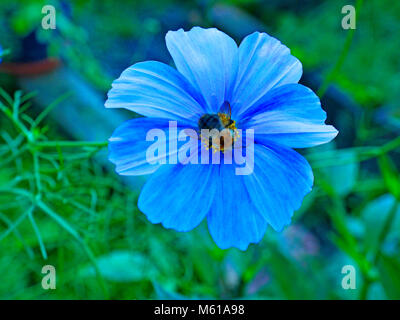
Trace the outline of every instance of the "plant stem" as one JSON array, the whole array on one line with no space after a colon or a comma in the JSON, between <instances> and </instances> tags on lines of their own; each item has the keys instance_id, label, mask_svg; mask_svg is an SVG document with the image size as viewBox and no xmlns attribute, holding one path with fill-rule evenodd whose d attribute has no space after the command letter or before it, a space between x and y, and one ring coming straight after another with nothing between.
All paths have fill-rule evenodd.
<instances>
[{"instance_id":1,"label":"plant stem","mask_svg":"<svg viewBox=\"0 0 400 320\"><path fill-rule=\"evenodd\" d=\"M326 91L331 83L336 77L340 70L348 54L354 37L355 29L350 29L347 34L343 48L338 59L336 63L330 72L328 73L320 87L317 93L320 98L326 93ZM357 15L358 14L361 7L363 1L361 0L356 0L356 5L355 9Z\"/></svg>"},{"instance_id":2,"label":"plant stem","mask_svg":"<svg viewBox=\"0 0 400 320\"><path fill-rule=\"evenodd\" d=\"M313 168L317 168L333 166L343 165L356 162L360 162L364 161L380 156L396 149L400 147L400 136L394 139L381 146L376 146L372 147L368 146L366 147L346 148L342 149L325 151L308 155L307 158L310 162ZM347 154L352 156L345 157L343 156Z\"/></svg>"},{"instance_id":3,"label":"plant stem","mask_svg":"<svg viewBox=\"0 0 400 320\"><path fill-rule=\"evenodd\" d=\"M378 242L374 250L373 256L371 264L373 267L377 264L380 254L380 249L385 240L388 233L396 215L399 205L399 201L395 200L388 214L383 227L380 232L378 238ZM366 300L367 296L370 285L375 281L369 277L365 277L363 285L361 289L360 296L360 300Z\"/></svg>"},{"instance_id":4,"label":"plant stem","mask_svg":"<svg viewBox=\"0 0 400 320\"><path fill-rule=\"evenodd\" d=\"M49 216L74 238L81 245L88 257L94 268L100 285L104 295L107 300L109 296L108 290L101 273L98 267L95 257L90 249L84 240L80 236L75 229L70 226L68 222L55 212L43 202L39 199L36 203L39 208Z\"/></svg>"},{"instance_id":5,"label":"plant stem","mask_svg":"<svg viewBox=\"0 0 400 320\"><path fill-rule=\"evenodd\" d=\"M37 141L33 143L34 145L35 146L44 148L49 147L100 147L104 147L108 145L108 141L62 141L58 140L60 141Z\"/></svg>"}]
</instances>

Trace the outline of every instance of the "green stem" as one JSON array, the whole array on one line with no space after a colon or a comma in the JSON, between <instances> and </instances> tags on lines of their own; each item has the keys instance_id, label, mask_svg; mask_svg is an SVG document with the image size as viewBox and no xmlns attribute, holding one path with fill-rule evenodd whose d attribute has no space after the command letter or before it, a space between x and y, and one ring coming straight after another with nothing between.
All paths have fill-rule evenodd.
<instances>
[{"instance_id":1,"label":"green stem","mask_svg":"<svg viewBox=\"0 0 400 320\"><path fill-rule=\"evenodd\" d=\"M61 147L105 147L108 145L108 141L36 141L32 144L35 146L43 148L52 147L60 148Z\"/></svg>"},{"instance_id":2,"label":"green stem","mask_svg":"<svg viewBox=\"0 0 400 320\"><path fill-rule=\"evenodd\" d=\"M400 137L398 137L381 146L369 147L347 148L336 150L331 150L318 153L311 154L306 157L311 163L313 168L317 168L333 166L343 165L356 162L360 162L364 161L380 156L396 149L400 147ZM340 156L347 154L351 155L353 152L354 157L350 156L348 157Z\"/></svg>"},{"instance_id":3,"label":"green stem","mask_svg":"<svg viewBox=\"0 0 400 320\"><path fill-rule=\"evenodd\" d=\"M380 249L383 244L396 216L397 211L399 206L399 201L395 200L392 206L384 223L384 225L378 236L378 241L374 249L372 261L371 265L374 266L377 264L380 254ZM370 285L375 281L369 277L365 277L363 285L361 289L360 296L360 300L366 300L367 296Z\"/></svg>"},{"instance_id":4,"label":"green stem","mask_svg":"<svg viewBox=\"0 0 400 320\"><path fill-rule=\"evenodd\" d=\"M21 222L25 220L26 216L30 213L28 211L24 213L13 223L10 223L7 230L3 233L0 236L0 241L1 241L5 238L17 228Z\"/></svg>"},{"instance_id":5,"label":"green stem","mask_svg":"<svg viewBox=\"0 0 400 320\"><path fill-rule=\"evenodd\" d=\"M36 202L39 208L54 220L76 240L83 248L94 268L105 298L108 298L109 296L108 290L97 264L95 257L90 249L86 243L75 230L69 224L69 223L60 216L49 207L45 203L40 200Z\"/></svg>"},{"instance_id":6,"label":"green stem","mask_svg":"<svg viewBox=\"0 0 400 320\"><path fill-rule=\"evenodd\" d=\"M84 240L80 236L78 232L70 226L70 224L59 215L55 212L41 200L36 197L31 193L27 191L22 189L12 188L8 188L4 189L0 188L0 192L7 192L16 194L24 196L31 200L32 204L33 205L38 207L58 224L72 236L83 248L94 268L105 298L109 298L109 293L107 287L99 269L97 265L96 259L92 252ZM17 218L16 226L25 219L29 212L25 212L18 220ZM2 235L0 239L5 237L10 233L7 230L6 233ZM14 231L15 227L12 228Z\"/></svg>"},{"instance_id":7,"label":"green stem","mask_svg":"<svg viewBox=\"0 0 400 320\"><path fill-rule=\"evenodd\" d=\"M394 139L383 145L382 147L375 147L378 149L380 148L380 151L379 155L385 154L399 147L400 147L400 137L398 137Z\"/></svg>"},{"instance_id":8,"label":"green stem","mask_svg":"<svg viewBox=\"0 0 400 320\"><path fill-rule=\"evenodd\" d=\"M18 118L14 117L11 111L3 105L0 102L0 110L4 112L4 113L14 124L22 133L30 143L31 142L34 140L31 132L27 130L27 128L20 122Z\"/></svg>"},{"instance_id":9,"label":"green stem","mask_svg":"<svg viewBox=\"0 0 400 320\"><path fill-rule=\"evenodd\" d=\"M29 211L28 216L29 219L31 223L33 229L35 233L39 243L40 250L42 254L43 259L46 260L48 258L46 249L40 233L40 231L37 225L33 216L34 208L36 207L32 206Z\"/></svg>"},{"instance_id":10,"label":"green stem","mask_svg":"<svg viewBox=\"0 0 400 320\"><path fill-rule=\"evenodd\" d=\"M34 168L34 173L36 184L36 192L38 197L42 196L41 195L42 188L41 184L40 173L39 160L36 152L32 152Z\"/></svg>"},{"instance_id":11,"label":"green stem","mask_svg":"<svg viewBox=\"0 0 400 320\"><path fill-rule=\"evenodd\" d=\"M317 93L320 98L326 93L326 91L331 83L336 77L345 61L346 58L348 54L354 37L355 29L350 29L347 34L343 48L338 59L336 63L332 69L325 78L319 89ZM357 0L355 10L357 14L358 14L361 7L363 1L361 0Z\"/></svg>"},{"instance_id":12,"label":"green stem","mask_svg":"<svg viewBox=\"0 0 400 320\"><path fill-rule=\"evenodd\" d=\"M36 128L47 115L58 105L63 101L67 99L68 97L72 96L72 92L67 92L59 97L49 105L38 115L34 121L33 125L32 125L31 129Z\"/></svg>"},{"instance_id":13,"label":"green stem","mask_svg":"<svg viewBox=\"0 0 400 320\"><path fill-rule=\"evenodd\" d=\"M379 257L379 250L381 246L384 242L388 233L389 233L391 227L396 216L396 213L398 209L399 203L396 199L392 206L386 219L383 227L379 235L378 239L378 243L374 254L373 263L377 263L376 262Z\"/></svg>"}]
</instances>

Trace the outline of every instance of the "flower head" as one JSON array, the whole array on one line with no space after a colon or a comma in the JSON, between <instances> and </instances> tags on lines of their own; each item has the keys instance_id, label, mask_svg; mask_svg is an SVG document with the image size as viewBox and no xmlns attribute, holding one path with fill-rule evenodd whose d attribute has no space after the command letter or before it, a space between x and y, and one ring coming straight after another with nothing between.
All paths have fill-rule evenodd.
<instances>
[{"instance_id":1,"label":"flower head","mask_svg":"<svg viewBox=\"0 0 400 320\"><path fill-rule=\"evenodd\" d=\"M294 211L300 207L303 197L311 190L313 183L313 172L306 160L291 148L310 147L328 142L337 135L337 130L332 126L325 124L326 115L321 107L319 98L308 88L297 83L303 73L300 61L290 54L290 50L268 34L256 32L244 38L239 47L232 38L215 28L207 29L195 27L188 31L169 31L166 36L166 43L177 69L156 61L140 62L128 68L114 82L104 106L112 108L126 108L146 117L127 121L117 128L109 140L109 158L116 166L116 171L122 175L153 174L142 189L138 203L139 209L154 223L162 223L164 227L182 231L190 231L206 217L210 233L217 245L222 248L235 247L245 250L250 243L258 243L262 238L268 225L279 231L289 224ZM192 129L192 133L205 129L215 129L224 133L217 139L212 135L206 137L200 132L200 148L205 148L226 158L229 150L233 149L241 138L238 130L254 130L254 142L251 147L254 152L254 166L251 174L237 175L238 163L203 164L172 162L166 163L168 158L176 159L177 154L182 155L174 148L162 148L149 160L148 148L153 144L145 138L151 129L169 130L171 120L175 122L177 130ZM165 143L173 143L171 134L164 137Z\"/></svg>"}]
</instances>

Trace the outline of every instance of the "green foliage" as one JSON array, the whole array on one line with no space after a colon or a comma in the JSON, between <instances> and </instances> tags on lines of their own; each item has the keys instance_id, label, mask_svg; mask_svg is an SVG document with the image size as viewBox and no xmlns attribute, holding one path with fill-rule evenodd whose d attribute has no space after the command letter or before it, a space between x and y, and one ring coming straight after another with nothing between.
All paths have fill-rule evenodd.
<instances>
[{"instance_id":1,"label":"green foliage","mask_svg":"<svg viewBox=\"0 0 400 320\"><path fill-rule=\"evenodd\" d=\"M98 257L96 260L100 273L105 279L117 282L126 282L150 280L155 276L156 270L149 260L143 254L131 252L126 250L115 250L108 254ZM95 276L97 271L92 267L85 267L81 273L82 277Z\"/></svg>"},{"instance_id":2,"label":"green foliage","mask_svg":"<svg viewBox=\"0 0 400 320\"><path fill-rule=\"evenodd\" d=\"M380 274L382 274L382 283L388 298L391 299L399 299L400 293L400 279L398 276L400 268L400 259L397 257L382 255L379 265Z\"/></svg>"},{"instance_id":3,"label":"green foliage","mask_svg":"<svg viewBox=\"0 0 400 320\"><path fill-rule=\"evenodd\" d=\"M379 157L379 165L386 185L388 189L393 195L397 200L400 200L400 175L397 169L394 164L390 158L390 157L385 154Z\"/></svg>"},{"instance_id":4,"label":"green foliage","mask_svg":"<svg viewBox=\"0 0 400 320\"><path fill-rule=\"evenodd\" d=\"M398 166L400 138L391 136L384 126L377 126L373 121L373 108L382 104L395 103L398 96L399 78L394 71L398 66L398 25L400 9L398 3L374 0L364 1L358 21L357 29L348 50L343 50L348 33L340 28L340 8L345 2L328 2L301 12L285 11L274 14L277 35L303 63L305 69L322 70L327 77L326 83L335 83L362 105L362 117L352 123L357 133L349 148L337 149L334 143L308 150L305 156L312 166L315 177L315 186L293 218L293 224L280 233L269 230L260 244L250 246L246 252L219 249L211 239L205 222L191 232L179 233L150 223L136 207L139 190L129 188L120 178L97 161L105 153L106 141L70 141L64 132L59 132L57 123L46 118L63 101L68 103L68 94L62 95L40 113L32 101L34 94L0 88L0 273L6 275L0 283L0 298L9 299L212 299L216 298L283 299L400 299L399 273L400 269L400 190ZM118 15L111 14L114 4L103 3L98 6L91 2L75 0L72 7L81 24L61 14L57 16L60 35L38 32L40 40L50 44L50 53L64 57L71 66L104 91L108 90L111 79L98 57L121 53L113 47L115 38L122 43L132 38L137 41L128 58L132 61L145 59L147 50L152 47L153 36L160 36L163 25L160 18L174 1L151 1L145 4L129 1L118 2ZM36 7L41 6L42 1L26 1L30 5L0 4L0 9L13 7L13 13L8 21L17 35L22 36L33 29L38 19ZM47 264L55 265L57 272L57 289L47 291L41 288L41 268ZM354 265L357 271L357 290L343 290L341 267L347 264ZM263 2L235 0L223 3L243 7L250 5L262 17ZM191 8L191 16L200 15L197 7ZM155 14L141 16L143 7ZM13 58L13 46L6 46L12 48L4 58ZM89 11L92 20L85 26ZM205 6L211 10L213 1ZM336 117L341 121L340 109Z\"/></svg>"},{"instance_id":5,"label":"green foliage","mask_svg":"<svg viewBox=\"0 0 400 320\"><path fill-rule=\"evenodd\" d=\"M400 18L400 2L396 1L367 0L363 1L361 9L357 12L356 34L346 59L340 69L340 73L335 75L335 83L341 87L363 105L367 107L377 107L383 100L395 104L399 97L397 89L400 85L400 78L394 70L398 70L398 49L400 45L400 39L398 29L398 22ZM341 0L339 1L326 1L301 14L289 12L279 15L277 23L278 31L282 41L291 48L294 55L298 57L306 68L317 68L327 74L332 70L332 62L336 62L341 53L347 37L351 30L342 30L341 25L342 16L341 9L344 5L353 4L348 1Z\"/></svg>"}]
</instances>

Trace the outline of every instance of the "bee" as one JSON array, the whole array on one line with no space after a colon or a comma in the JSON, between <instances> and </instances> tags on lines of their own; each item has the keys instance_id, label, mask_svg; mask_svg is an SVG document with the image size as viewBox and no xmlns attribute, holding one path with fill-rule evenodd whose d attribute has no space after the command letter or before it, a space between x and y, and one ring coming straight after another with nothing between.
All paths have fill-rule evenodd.
<instances>
[{"instance_id":1,"label":"bee","mask_svg":"<svg viewBox=\"0 0 400 320\"><path fill-rule=\"evenodd\" d=\"M226 128L225 127L222 120L219 116L218 114L206 114L202 115L198 122L198 126L199 130L206 129L210 130L215 129L219 130L217 131L221 131Z\"/></svg>"},{"instance_id":2,"label":"bee","mask_svg":"<svg viewBox=\"0 0 400 320\"><path fill-rule=\"evenodd\" d=\"M219 132L231 126L235 123L231 118L231 108L229 102L225 101L218 112L219 113L213 114L205 114L199 119L198 124L199 130L204 129L212 130L213 129L217 129Z\"/></svg>"},{"instance_id":3,"label":"bee","mask_svg":"<svg viewBox=\"0 0 400 320\"><path fill-rule=\"evenodd\" d=\"M212 114L205 114L201 116L198 122L198 127L200 131L200 135L201 139L205 142L206 148L212 148L214 152L219 151L223 151L233 146L235 140L239 137L238 133L236 129L235 122L231 118L231 107L228 101L225 101L219 109L218 113ZM204 139L204 137L201 137L201 130L205 129L210 130L210 135ZM215 128L217 132L213 131Z\"/></svg>"}]
</instances>

